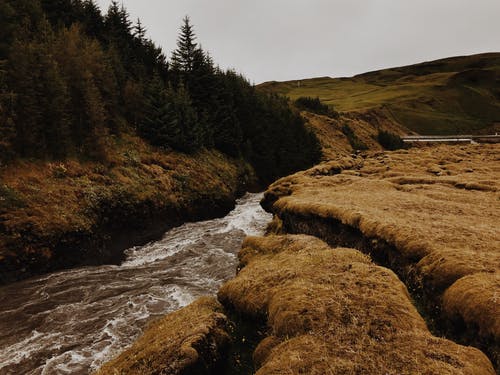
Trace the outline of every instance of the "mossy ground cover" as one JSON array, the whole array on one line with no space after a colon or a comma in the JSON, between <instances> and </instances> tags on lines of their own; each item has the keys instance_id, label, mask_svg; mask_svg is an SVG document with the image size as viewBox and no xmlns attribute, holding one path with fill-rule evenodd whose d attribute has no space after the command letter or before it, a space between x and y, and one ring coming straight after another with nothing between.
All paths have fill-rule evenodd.
<instances>
[{"instance_id":1,"label":"mossy ground cover","mask_svg":"<svg viewBox=\"0 0 500 375\"><path fill-rule=\"evenodd\" d=\"M95 375L144 375L163 374L167 375L188 374L210 374L228 345L230 340L229 334L230 330L229 323L223 312L222 306L213 298L200 298L187 307L150 323L144 334L135 342L133 346L102 367Z\"/></svg>"},{"instance_id":2,"label":"mossy ground cover","mask_svg":"<svg viewBox=\"0 0 500 375\"><path fill-rule=\"evenodd\" d=\"M458 345L450 341L432 336L410 299L405 287L393 272L385 268L377 266L365 255L353 249L330 247L315 237L289 236L248 237L240 254L241 270L236 278L225 284L219 292L219 298L222 303L252 317L266 316L269 329L268 335L255 350L254 357L258 375L269 374L484 374L494 374L494 370L485 355L476 349Z\"/></svg>"},{"instance_id":3,"label":"mossy ground cover","mask_svg":"<svg viewBox=\"0 0 500 375\"><path fill-rule=\"evenodd\" d=\"M266 195L267 207L279 216L296 215L308 218L313 227L315 220L333 219L357 230L365 237L383 240L399 251L395 256L408 266L408 280L428 297L427 304L442 312L442 318L451 323L451 332L460 332L465 340L482 346L498 364L498 356L500 305L495 297L500 293L498 278L500 271L499 202L500 150L498 145L473 145L469 146L446 146L381 153L370 153L350 160L346 157L285 178L272 185Z\"/></svg>"}]
</instances>

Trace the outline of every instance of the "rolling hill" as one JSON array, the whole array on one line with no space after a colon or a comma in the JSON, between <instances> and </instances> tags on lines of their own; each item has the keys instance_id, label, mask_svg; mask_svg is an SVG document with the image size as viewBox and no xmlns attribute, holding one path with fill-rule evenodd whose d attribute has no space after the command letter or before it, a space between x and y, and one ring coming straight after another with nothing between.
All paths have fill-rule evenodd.
<instances>
[{"instance_id":1,"label":"rolling hill","mask_svg":"<svg viewBox=\"0 0 500 375\"><path fill-rule=\"evenodd\" d=\"M478 55L455 57L408 66L388 69L366 73L349 78L336 78L324 77L284 82L267 82L259 85L260 90L284 94L293 100L302 97L319 97L322 102L332 106L338 111L351 117L355 114L365 116L376 114L377 118L384 117L386 121L420 134L453 134L486 133L500 130L500 53L488 53Z\"/></svg>"}]
</instances>

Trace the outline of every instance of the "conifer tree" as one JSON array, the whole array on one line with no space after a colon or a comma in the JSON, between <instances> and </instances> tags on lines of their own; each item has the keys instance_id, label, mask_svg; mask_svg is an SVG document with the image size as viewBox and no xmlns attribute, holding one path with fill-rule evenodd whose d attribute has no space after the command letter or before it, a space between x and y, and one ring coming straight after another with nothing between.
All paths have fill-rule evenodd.
<instances>
[{"instance_id":1,"label":"conifer tree","mask_svg":"<svg viewBox=\"0 0 500 375\"><path fill-rule=\"evenodd\" d=\"M174 105L168 94L164 84L159 76L156 74L146 88L145 95L145 101L144 116L142 121L139 126L139 130L142 136L152 144L161 147L167 147L180 143L180 128L178 125Z\"/></svg>"},{"instance_id":2,"label":"conifer tree","mask_svg":"<svg viewBox=\"0 0 500 375\"><path fill-rule=\"evenodd\" d=\"M187 15L183 20L183 24L181 27L181 32L177 41L177 49L173 52L171 60L171 66L174 71L178 71L182 73L190 73L193 69L194 61L198 50L197 45L195 42L196 38L193 27L190 23L190 19Z\"/></svg>"},{"instance_id":3,"label":"conifer tree","mask_svg":"<svg viewBox=\"0 0 500 375\"><path fill-rule=\"evenodd\" d=\"M102 41L104 36L104 22L99 6L92 0L86 0L81 4L83 5L82 18L82 23L88 35L92 37L96 38Z\"/></svg>"},{"instance_id":4,"label":"conifer tree","mask_svg":"<svg viewBox=\"0 0 500 375\"><path fill-rule=\"evenodd\" d=\"M0 165L8 161L14 155L13 144L16 134L15 125L12 118L12 108L14 100L14 94L8 91L6 83L6 78L5 61L0 62Z\"/></svg>"},{"instance_id":5,"label":"conifer tree","mask_svg":"<svg viewBox=\"0 0 500 375\"><path fill-rule=\"evenodd\" d=\"M141 42L145 40L146 30L143 26L139 18L138 18L135 26L134 27L134 36Z\"/></svg>"},{"instance_id":6,"label":"conifer tree","mask_svg":"<svg viewBox=\"0 0 500 375\"><path fill-rule=\"evenodd\" d=\"M14 106L16 129L16 138L15 142L17 150L22 156L35 157L41 157L48 156L54 158L64 157L68 150L68 144L69 120L67 114L67 103L68 92L60 73L57 64L50 54L46 43L36 42L23 43L19 42L14 45L10 60L17 62L9 67L9 78L11 82L15 82L16 90L16 98Z\"/></svg>"},{"instance_id":7,"label":"conifer tree","mask_svg":"<svg viewBox=\"0 0 500 375\"><path fill-rule=\"evenodd\" d=\"M174 103L175 113L178 126L180 129L180 143L172 146L181 151L191 153L200 148L203 144L204 132L199 120L195 109L192 105L192 103L188 90L182 83L175 92L171 87L169 94L169 100Z\"/></svg>"}]
</instances>

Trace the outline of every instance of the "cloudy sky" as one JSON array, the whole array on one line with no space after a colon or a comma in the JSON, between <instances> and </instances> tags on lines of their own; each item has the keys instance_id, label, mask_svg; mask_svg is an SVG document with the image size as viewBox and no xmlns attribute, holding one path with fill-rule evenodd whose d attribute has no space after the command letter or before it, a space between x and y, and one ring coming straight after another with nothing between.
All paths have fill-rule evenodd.
<instances>
[{"instance_id":1,"label":"cloudy sky","mask_svg":"<svg viewBox=\"0 0 500 375\"><path fill-rule=\"evenodd\" d=\"M339 77L352 75L382 68L404 65L445 57L495 51L500 53L500 0L220 0L121 0L134 20L140 18L148 31L148 35L170 55L175 46L177 33L183 17L189 14L202 47L211 53L217 63L224 68L234 68L256 83L272 80L287 80L323 76ZM97 0L102 10L106 11L111 0Z\"/></svg>"}]
</instances>

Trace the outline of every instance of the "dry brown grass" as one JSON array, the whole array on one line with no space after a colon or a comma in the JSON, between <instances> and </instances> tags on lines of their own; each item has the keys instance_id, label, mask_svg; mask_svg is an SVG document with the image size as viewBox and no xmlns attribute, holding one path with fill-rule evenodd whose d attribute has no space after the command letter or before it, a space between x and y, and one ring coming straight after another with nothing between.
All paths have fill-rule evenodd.
<instances>
[{"instance_id":1,"label":"dry brown grass","mask_svg":"<svg viewBox=\"0 0 500 375\"><path fill-rule=\"evenodd\" d=\"M66 233L93 234L92 230L105 218L101 217L104 209L114 205L130 212L121 216L135 216L131 208L145 206L152 210L170 207L173 215L176 209L180 212L187 211L194 202L204 199L230 198L234 195L245 171L245 167L215 151L202 151L192 156L173 152L169 153L157 151L135 136L123 135L121 139L109 140L107 164L70 160L58 163L27 161L17 161L0 170L0 221L3 229L0 233L0 261L9 256L12 260L30 253L52 257L54 248ZM5 193L16 198L6 199Z\"/></svg>"},{"instance_id":2,"label":"dry brown grass","mask_svg":"<svg viewBox=\"0 0 500 375\"><path fill-rule=\"evenodd\" d=\"M263 238L248 238L245 242L240 257L243 268L236 278L225 284L219 292L219 300L242 313L252 316L266 316L270 329L269 336L261 342L254 354L255 363L260 367L256 374L441 374L493 374L494 370L486 357L479 350L460 346L450 341L432 336L410 300L406 288L392 271L373 264L368 257L356 250L342 248L332 249L316 237L301 236L271 236Z\"/></svg>"},{"instance_id":3,"label":"dry brown grass","mask_svg":"<svg viewBox=\"0 0 500 375\"><path fill-rule=\"evenodd\" d=\"M150 324L142 336L135 342L133 346L105 365L95 375L136 375L157 374L170 375L192 373L198 373L203 370L208 371L214 364L223 348L229 343L228 323L219 303L214 298L201 298L190 305Z\"/></svg>"},{"instance_id":4,"label":"dry brown grass","mask_svg":"<svg viewBox=\"0 0 500 375\"><path fill-rule=\"evenodd\" d=\"M303 111L301 115L305 118L308 125L314 132L319 139L322 149L324 160L330 160L350 155L353 149L348 139L342 130L344 126L347 126L353 131L357 138L361 141L371 150L383 150L382 146L376 141L378 132L382 130L401 135L413 133L411 131L403 127L399 124L391 120L389 116L381 110L373 110L366 114L357 113L343 114L337 119L335 119Z\"/></svg>"},{"instance_id":5,"label":"dry brown grass","mask_svg":"<svg viewBox=\"0 0 500 375\"><path fill-rule=\"evenodd\" d=\"M492 296L500 294L498 279L500 271L500 233L498 229L500 218L500 145L472 145L468 146L445 146L388 153L373 153L364 159L358 158L350 168L346 162L343 173L333 175L316 173L321 167L294 175L279 181L272 185L267 196L268 206L276 200L272 208L278 215L294 214L312 218L333 218L358 229L368 238L380 238L396 248L403 263L409 263L424 292L436 298L434 302L440 303L442 293L450 287L445 297L444 314L461 315L470 326L476 326L481 334L494 335L493 340L499 341L498 320L500 316L500 301L492 302Z\"/></svg>"}]
</instances>

